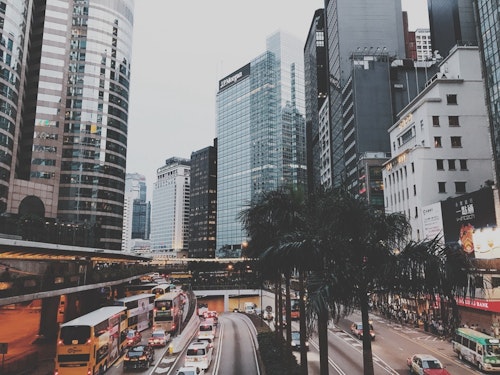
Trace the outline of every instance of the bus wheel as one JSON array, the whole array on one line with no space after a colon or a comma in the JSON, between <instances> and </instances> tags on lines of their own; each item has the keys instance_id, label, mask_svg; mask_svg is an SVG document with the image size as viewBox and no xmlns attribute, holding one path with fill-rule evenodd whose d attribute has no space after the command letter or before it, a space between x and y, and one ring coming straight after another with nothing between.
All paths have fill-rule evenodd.
<instances>
[{"instance_id":1,"label":"bus wheel","mask_svg":"<svg viewBox=\"0 0 500 375\"><path fill-rule=\"evenodd\" d=\"M461 360L462 362L463 358L461 353L458 353L458 357L460 361Z\"/></svg>"},{"instance_id":2,"label":"bus wheel","mask_svg":"<svg viewBox=\"0 0 500 375\"><path fill-rule=\"evenodd\" d=\"M480 372L481 371L482 372L483 371L483 367L481 363L479 362L478 361L477 366Z\"/></svg>"}]
</instances>

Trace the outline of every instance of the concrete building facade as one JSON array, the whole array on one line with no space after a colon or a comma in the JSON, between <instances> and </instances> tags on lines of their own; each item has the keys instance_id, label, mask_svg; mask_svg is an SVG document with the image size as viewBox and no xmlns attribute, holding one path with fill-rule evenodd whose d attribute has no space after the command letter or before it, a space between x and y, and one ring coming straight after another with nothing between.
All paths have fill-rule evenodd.
<instances>
[{"instance_id":1,"label":"concrete building facade","mask_svg":"<svg viewBox=\"0 0 500 375\"><path fill-rule=\"evenodd\" d=\"M400 119L389 129L391 149L391 158L386 164L383 172L384 190L384 203L386 212L402 212L409 218L412 228L412 239L423 240L422 208L436 202L477 190L492 181L493 177L492 153L488 121L484 98L484 84L481 77L479 51L477 47L455 47L447 58L440 63L440 71L429 81L427 86L400 114Z\"/></svg>"}]
</instances>

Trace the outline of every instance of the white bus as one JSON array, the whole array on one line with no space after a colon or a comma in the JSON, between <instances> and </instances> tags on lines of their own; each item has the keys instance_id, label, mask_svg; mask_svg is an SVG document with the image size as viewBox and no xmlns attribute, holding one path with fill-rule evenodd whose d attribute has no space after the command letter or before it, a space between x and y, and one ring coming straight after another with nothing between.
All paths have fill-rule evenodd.
<instances>
[{"instance_id":1,"label":"white bus","mask_svg":"<svg viewBox=\"0 0 500 375\"><path fill-rule=\"evenodd\" d=\"M153 322L153 314L155 295L153 294L144 293L122 298L114 301L114 305L120 306L124 306L127 308L128 328L136 330L140 332L152 326Z\"/></svg>"},{"instance_id":2,"label":"white bus","mask_svg":"<svg viewBox=\"0 0 500 375\"><path fill-rule=\"evenodd\" d=\"M479 368L479 370L489 372L500 372L500 340L481 332L468 328L458 328L455 332L452 342L454 352L458 354L459 359L468 361Z\"/></svg>"}]
</instances>

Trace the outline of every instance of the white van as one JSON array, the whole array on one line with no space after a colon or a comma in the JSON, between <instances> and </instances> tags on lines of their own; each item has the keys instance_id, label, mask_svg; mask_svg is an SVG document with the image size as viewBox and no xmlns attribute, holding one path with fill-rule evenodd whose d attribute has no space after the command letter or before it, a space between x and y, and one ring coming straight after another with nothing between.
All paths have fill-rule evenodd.
<instances>
[{"instance_id":1,"label":"white van","mask_svg":"<svg viewBox=\"0 0 500 375\"><path fill-rule=\"evenodd\" d=\"M185 367L191 366L198 367L204 370L208 369L210 365L212 358L213 347L206 342L198 341L199 342L194 342L189 345L186 354L184 364Z\"/></svg>"},{"instance_id":2,"label":"white van","mask_svg":"<svg viewBox=\"0 0 500 375\"><path fill-rule=\"evenodd\" d=\"M210 318L200 323L198 333L197 335L198 339L202 339L206 338L207 339L214 340L216 331L216 327L215 322L211 319Z\"/></svg>"}]
</instances>

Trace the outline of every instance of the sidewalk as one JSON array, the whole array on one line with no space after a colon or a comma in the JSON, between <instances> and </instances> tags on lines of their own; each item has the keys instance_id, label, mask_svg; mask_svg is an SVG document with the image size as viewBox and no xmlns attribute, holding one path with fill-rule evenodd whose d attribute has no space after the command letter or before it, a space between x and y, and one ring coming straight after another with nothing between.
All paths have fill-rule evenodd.
<instances>
[{"instance_id":1,"label":"sidewalk","mask_svg":"<svg viewBox=\"0 0 500 375\"><path fill-rule=\"evenodd\" d=\"M38 353L38 362L36 367L34 371L26 372L26 374L41 375L50 375L54 374L55 347L56 343L48 341L42 343L36 344L32 344L37 347Z\"/></svg>"}]
</instances>

